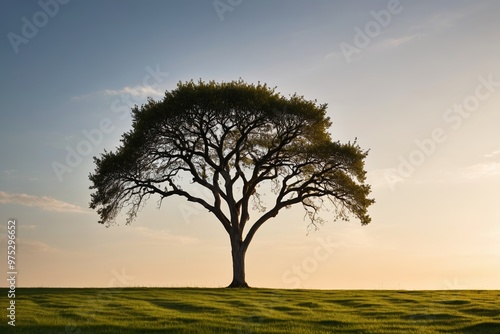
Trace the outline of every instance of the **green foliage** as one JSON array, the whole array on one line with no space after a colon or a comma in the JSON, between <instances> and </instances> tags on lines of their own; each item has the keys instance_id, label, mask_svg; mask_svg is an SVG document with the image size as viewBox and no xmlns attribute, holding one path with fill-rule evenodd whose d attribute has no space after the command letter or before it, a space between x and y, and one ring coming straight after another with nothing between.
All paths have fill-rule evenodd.
<instances>
[{"instance_id":1,"label":"green foliage","mask_svg":"<svg viewBox=\"0 0 500 334\"><path fill-rule=\"evenodd\" d=\"M133 121L132 130L123 135L121 146L114 152L106 152L95 159L96 169L90 176L93 191L90 207L97 210L101 218L100 223L112 224L123 207L128 207L128 224L134 219L146 199L155 194L162 199L175 195L200 204L216 216L228 232L233 231L241 237L246 223L250 220L250 200L260 204L258 189L262 184L271 184L275 192L275 205L254 220L245 240L247 246L258 228L267 220L277 215L280 210L295 204L302 204L314 226L324 221L318 213L327 204L334 207L334 219L348 219L351 213L365 225L371 221L366 209L375 201L369 198L370 188L365 182L364 160L367 154L355 142L344 144L332 141L328 131L331 123L326 114L327 105L307 100L297 95L284 97L264 84L248 84L241 80L225 83L200 81L196 83L192 81L178 84L177 88L166 93L164 99L159 101L148 100L148 104L132 109ZM182 190L183 179L189 179L198 186L206 188L213 196L213 200L206 200Z\"/></svg>"},{"instance_id":2,"label":"green foliage","mask_svg":"<svg viewBox=\"0 0 500 334\"><path fill-rule=\"evenodd\" d=\"M480 333L484 334L499 333L500 321L499 291L378 291L342 290L207 289L179 288L173 289L153 288L79 289L21 288L16 291L16 328L8 326L5 319L0 325L0 333L72 333L77 334L188 333L359 333L382 334L417 333ZM2 294L6 296L6 289L0 289ZM3 301L2 308L7 306Z\"/></svg>"}]
</instances>

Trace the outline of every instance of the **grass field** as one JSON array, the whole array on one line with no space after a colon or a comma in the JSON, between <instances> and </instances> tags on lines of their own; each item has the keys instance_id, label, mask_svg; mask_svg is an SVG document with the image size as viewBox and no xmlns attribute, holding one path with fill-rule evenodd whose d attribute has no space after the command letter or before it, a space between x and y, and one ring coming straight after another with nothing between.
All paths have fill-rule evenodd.
<instances>
[{"instance_id":1,"label":"grass field","mask_svg":"<svg viewBox=\"0 0 500 334\"><path fill-rule=\"evenodd\" d=\"M159 288L89 289L22 288L16 290L16 328L7 325L6 308L8 304L7 289L1 289L2 299L2 322L0 326L0 333L55 333L60 334L107 333L500 333L500 291L418 291L306 290L238 289Z\"/></svg>"}]
</instances>

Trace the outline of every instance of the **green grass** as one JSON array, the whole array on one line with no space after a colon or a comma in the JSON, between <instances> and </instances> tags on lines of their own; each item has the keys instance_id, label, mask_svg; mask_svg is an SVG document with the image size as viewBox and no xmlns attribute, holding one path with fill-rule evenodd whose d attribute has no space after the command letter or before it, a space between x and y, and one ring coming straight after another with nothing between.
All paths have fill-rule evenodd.
<instances>
[{"instance_id":1,"label":"green grass","mask_svg":"<svg viewBox=\"0 0 500 334\"><path fill-rule=\"evenodd\" d=\"M0 333L43 333L72 334L97 333L421 333L500 333L500 291L430 291L294 290L254 289L146 288L106 289L20 288L16 290L16 328L7 325L6 309L8 301L6 289L0 289L2 314Z\"/></svg>"}]
</instances>

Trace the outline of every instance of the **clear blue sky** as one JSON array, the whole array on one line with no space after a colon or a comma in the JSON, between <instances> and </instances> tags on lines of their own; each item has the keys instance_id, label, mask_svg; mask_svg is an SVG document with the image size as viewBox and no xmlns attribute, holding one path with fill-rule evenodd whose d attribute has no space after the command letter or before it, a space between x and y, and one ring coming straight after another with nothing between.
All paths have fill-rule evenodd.
<instances>
[{"instance_id":1,"label":"clear blue sky","mask_svg":"<svg viewBox=\"0 0 500 334\"><path fill-rule=\"evenodd\" d=\"M154 198L132 226L121 225L107 229L97 224L97 215L87 208L90 197L88 174L93 171L92 157L116 147L122 133L130 129L129 105L144 103L148 95L157 99L179 82L193 79L262 81L286 95L295 92L329 105L333 138L345 141L357 138L361 146L371 150L366 164L376 203L371 209L373 224L362 228L358 222L331 222L307 237L301 210L290 210L260 230L248 252L247 278L250 285L273 287L446 289L451 288L500 288L500 136L497 128L500 123L500 56L499 1L319 1L226 0L214 1L95 1L69 0L7 1L0 15L1 42L0 189L1 249L5 249L7 218L19 220L19 284L26 286L192 285L197 286L223 286L229 283L231 270L229 241L218 223L204 212L180 200L172 200L156 211ZM125 283L115 279L118 272L131 276ZM317 258L319 246L328 256ZM67 158L73 150L79 157Z\"/></svg>"}]
</instances>

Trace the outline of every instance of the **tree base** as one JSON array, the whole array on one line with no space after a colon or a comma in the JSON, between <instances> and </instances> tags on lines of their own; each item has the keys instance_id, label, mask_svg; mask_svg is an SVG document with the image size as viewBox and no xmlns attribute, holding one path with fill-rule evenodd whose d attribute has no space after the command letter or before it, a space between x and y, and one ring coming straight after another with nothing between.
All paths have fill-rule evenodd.
<instances>
[{"instance_id":1,"label":"tree base","mask_svg":"<svg viewBox=\"0 0 500 334\"><path fill-rule=\"evenodd\" d=\"M245 282L235 281L233 280L229 286L226 287L229 288L250 288L250 286Z\"/></svg>"}]
</instances>

